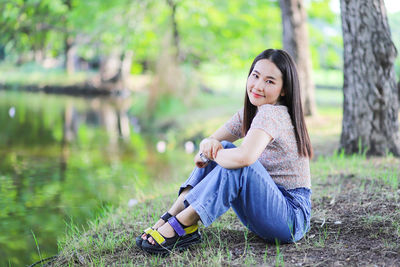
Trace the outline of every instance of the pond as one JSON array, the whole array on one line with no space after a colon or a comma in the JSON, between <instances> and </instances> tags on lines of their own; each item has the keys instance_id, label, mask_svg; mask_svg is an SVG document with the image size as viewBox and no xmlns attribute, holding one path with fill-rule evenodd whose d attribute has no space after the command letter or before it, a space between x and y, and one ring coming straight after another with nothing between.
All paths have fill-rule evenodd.
<instances>
[{"instance_id":1,"label":"pond","mask_svg":"<svg viewBox=\"0 0 400 267\"><path fill-rule=\"evenodd\" d=\"M57 241L65 235L71 225L85 227L87 222L100 214L106 206L133 205L145 199L173 192L189 173L192 167L193 152L189 145L189 151L185 151L184 145L171 145L157 139L157 135L142 132L137 117L137 107L142 101L134 97L118 98L83 98L36 93L0 91L0 266L15 266L28 265L43 258L57 254Z\"/></svg>"}]
</instances>

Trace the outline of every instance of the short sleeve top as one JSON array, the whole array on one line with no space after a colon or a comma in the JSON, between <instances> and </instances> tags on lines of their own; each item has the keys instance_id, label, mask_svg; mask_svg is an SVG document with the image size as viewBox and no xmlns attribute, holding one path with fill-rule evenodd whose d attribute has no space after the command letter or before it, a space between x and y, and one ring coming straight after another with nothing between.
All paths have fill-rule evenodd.
<instances>
[{"instance_id":1,"label":"short sleeve top","mask_svg":"<svg viewBox=\"0 0 400 267\"><path fill-rule=\"evenodd\" d=\"M264 131L272 137L271 142L266 147L258 159L265 168L275 183L282 185L286 189L293 189L302 187L311 188L311 182L309 162L309 158L300 156L298 152L294 129L287 107L282 105L274 105L266 104L258 107L258 110L252 122L249 130L254 129L260 129ZM225 124L226 129L232 134L239 138L243 138L241 131L243 123L243 107L228 121Z\"/></svg>"}]
</instances>

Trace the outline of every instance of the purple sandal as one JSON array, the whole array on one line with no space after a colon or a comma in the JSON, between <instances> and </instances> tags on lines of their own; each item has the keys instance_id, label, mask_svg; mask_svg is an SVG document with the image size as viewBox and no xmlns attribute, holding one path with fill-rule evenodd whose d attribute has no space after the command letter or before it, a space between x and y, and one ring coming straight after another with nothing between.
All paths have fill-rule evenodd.
<instances>
[{"instance_id":1,"label":"purple sandal","mask_svg":"<svg viewBox=\"0 0 400 267\"><path fill-rule=\"evenodd\" d=\"M144 240L142 239L142 235L145 234L148 236L154 229L150 227L146 229L145 229L143 233L140 236L136 237L136 245L140 248L142 248L142 243ZM169 212L166 212L160 217L160 219L164 220L165 224L172 216Z\"/></svg>"},{"instance_id":2,"label":"purple sandal","mask_svg":"<svg viewBox=\"0 0 400 267\"><path fill-rule=\"evenodd\" d=\"M149 240L144 240L142 243L142 249L152 254L167 254L174 249L184 250L193 244L200 243L201 241L201 236L198 230L198 225L196 224L188 227L184 226L173 216L168 221L168 222L174 230L176 234L174 237L168 238L164 237L156 230L151 231L148 235L152 237L156 243L155 246L147 241Z\"/></svg>"}]
</instances>

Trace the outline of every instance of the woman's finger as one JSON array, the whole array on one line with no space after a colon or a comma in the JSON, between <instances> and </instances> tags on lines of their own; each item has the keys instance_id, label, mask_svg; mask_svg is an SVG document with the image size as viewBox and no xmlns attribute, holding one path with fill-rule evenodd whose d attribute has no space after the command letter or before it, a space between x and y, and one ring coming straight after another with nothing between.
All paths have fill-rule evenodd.
<instances>
[{"instance_id":1,"label":"woman's finger","mask_svg":"<svg viewBox=\"0 0 400 267\"><path fill-rule=\"evenodd\" d=\"M211 156L211 151L212 147L208 145L209 146L205 147L204 151L203 149L203 154L208 158L212 157Z\"/></svg>"},{"instance_id":2,"label":"woman's finger","mask_svg":"<svg viewBox=\"0 0 400 267\"><path fill-rule=\"evenodd\" d=\"M217 153L219 149L218 145L217 147L216 145L213 150L213 158L215 159L217 155Z\"/></svg>"},{"instance_id":3,"label":"woman's finger","mask_svg":"<svg viewBox=\"0 0 400 267\"><path fill-rule=\"evenodd\" d=\"M213 157L214 154L213 149L214 151L214 147L212 145L210 149L210 154L209 158L210 160L214 160L214 155Z\"/></svg>"},{"instance_id":4,"label":"woman's finger","mask_svg":"<svg viewBox=\"0 0 400 267\"><path fill-rule=\"evenodd\" d=\"M220 147L220 143L219 142L215 142L213 145L212 151L212 155L213 159L215 159L218 151Z\"/></svg>"}]
</instances>

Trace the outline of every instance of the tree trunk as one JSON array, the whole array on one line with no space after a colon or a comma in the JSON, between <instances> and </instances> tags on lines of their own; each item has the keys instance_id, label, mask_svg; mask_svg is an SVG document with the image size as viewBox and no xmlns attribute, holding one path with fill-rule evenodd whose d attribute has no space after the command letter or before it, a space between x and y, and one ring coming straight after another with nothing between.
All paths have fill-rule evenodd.
<instances>
[{"instance_id":1,"label":"tree trunk","mask_svg":"<svg viewBox=\"0 0 400 267\"><path fill-rule=\"evenodd\" d=\"M171 18L173 33L173 38L174 44L176 51L176 58L178 63L182 61L183 59L182 50L181 52L180 43L180 37L178 29L178 27L176 19L176 11L177 5L175 1L173 0L167 0L167 3L168 5L171 9Z\"/></svg>"},{"instance_id":2,"label":"tree trunk","mask_svg":"<svg viewBox=\"0 0 400 267\"><path fill-rule=\"evenodd\" d=\"M111 82L115 83L116 82L120 79L121 57L121 53L117 50L113 50L110 54L102 57L100 61L100 73L101 81L102 83Z\"/></svg>"},{"instance_id":3,"label":"tree trunk","mask_svg":"<svg viewBox=\"0 0 400 267\"><path fill-rule=\"evenodd\" d=\"M398 123L398 94L396 86L394 64L397 52L391 38L386 12L383 0L341 0L341 10L344 52L344 83L343 87L344 95L342 131L340 146L347 153L365 152L369 155L385 155L389 152L400 157L400 137Z\"/></svg>"},{"instance_id":4,"label":"tree trunk","mask_svg":"<svg viewBox=\"0 0 400 267\"><path fill-rule=\"evenodd\" d=\"M68 22L66 18L64 16L64 22L66 31L64 39L64 46L65 64L65 68L68 74L71 74L75 72L75 64L76 52L76 48L74 44L74 39L70 34L68 30ZM68 14L72 9L72 5L71 0L65 0L64 2L67 7L68 11Z\"/></svg>"},{"instance_id":5,"label":"tree trunk","mask_svg":"<svg viewBox=\"0 0 400 267\"><path fill-rule=\"evenodd\" d=\"M131 69L133 58L134 54L132 50L127 50L129 51L125 51L122 62L121 63L121 71L120 69L121 74L121 78L124 83L129 77Z\"/></svg>"},{"instance_id":6,"label":"tree trunk","mask_svg":"<svg viewBox=\"0 0 400 267\"><path fill-rule=\"evenodd\" d=\"M65 38L65 68L68 74L73 74L75 71L75 64L76 52L76 48L74 44L73 43L73 38L70 36L68 36L68 32Z\"/></svg>"},{"instance_id":7,"label":"tree trunk","mask_svg":"<svg viewBox=\"0 0 400 267\"><path fill-rule=\"evenodd\" d=\"M397 84L398 95L399 105L400 103L400 80Z\"/></svg>"},{"instance_id":8,"label":"tree trunk","mask_svg":"<svg viewBox=\"0 0 400 267\"><path fill-rule=\"evenodd\" d=\"M0 44L0 61L4 60L5 58L5 47L4 46Z\"/></svg>"},{"instance_id":9,"label":"tree trunk","mask_svg":"<svg viewBox=\"0 0 400 267\"><path fill-rule=\"evenodd\" d=\"M315 92L315 87L311 77L312 67L308 41L307 18L306 10L303 4L303 0L280 0L281 13L282 17L283 35L283 47L294 59L297 65L298 69L301 91L302 102L305 115L316 115Z\"/></svg>"}]
</instances>

